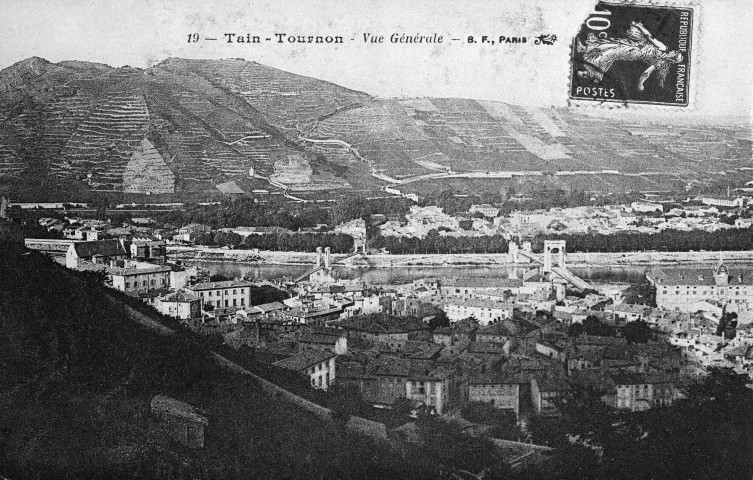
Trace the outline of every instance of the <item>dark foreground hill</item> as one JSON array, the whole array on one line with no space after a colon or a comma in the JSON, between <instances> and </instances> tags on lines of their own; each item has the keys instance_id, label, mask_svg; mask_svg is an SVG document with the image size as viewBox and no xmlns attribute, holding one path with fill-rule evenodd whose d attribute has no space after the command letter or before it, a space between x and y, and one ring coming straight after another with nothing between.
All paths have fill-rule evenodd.
<instances>
[{"instance_id":1,"label":"dark foreground hill","mask_svg":"<svg viewBox=\"0 0 753 480\"><path fill-rule=\"evenodd\" d=\"M382 445L351 434L298 408L261 393L254 381L220 369L205 349L178 336L162 336L127 320L123 306L106 299L97 279L70 272L42 256L11 244L3 244L0 262L0 474L12 479L111 478L213 479L254 478L416 478L420 470L431 476L433 470L416 458L400 460ZM149 414L149 403L154 394L165 394L209 411L205 449L191 450L170 440L164 426Z\"/></svg>"}]
</instances>

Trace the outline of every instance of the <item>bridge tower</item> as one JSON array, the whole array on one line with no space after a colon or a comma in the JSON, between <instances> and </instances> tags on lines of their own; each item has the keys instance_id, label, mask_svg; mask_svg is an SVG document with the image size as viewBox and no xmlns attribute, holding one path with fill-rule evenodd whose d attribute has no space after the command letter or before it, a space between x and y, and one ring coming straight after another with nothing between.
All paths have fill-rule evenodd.
<instances>
[{"instance_id":1,"label":"bridge tower","mask_svg":"<svg viewBox=\"0 0 753 480\"><path fill-rule=\"evenodd\" d=\"M322 263L322 246L321 248L320 246L316 248L316 261L315 266L317 267L321 267Z\"/></svg>"},{"instance_id":2,"label":"bridge tower","mask_svg":"<svg viewBox=\"0 0 753 480\"><path fill-rule=\"evenodd\" d=\"M508 251L511 258L513 264L517 264L519 259L519 253L518 255L519 248L518 244L514 241L510 241L508 244Z\"/></svg>"},{"instance_id":3,"label":"bridge tower","mask_svg":"<svg viewBox=\"0 0 753 480\"><path fill-rule=\"evenodd\" d=\"M324 268L328 270L329 270L331 266L331 251L330 247L325 247L324 252Z\"/></svg>"},{"instance_id":4,"label":"bridge tower","mask_svg":"<svg viewBox=\"0 0 753 480\"><path fill-rule=\"evenodd\" d=\"M565 258L566 248L566 240L545 240L544 245L544 258L543 273L550 273L553 267L559 267L566 268ZM555 257L555 262L553 265L553 257Z\"/></svg>"}]
</instances>

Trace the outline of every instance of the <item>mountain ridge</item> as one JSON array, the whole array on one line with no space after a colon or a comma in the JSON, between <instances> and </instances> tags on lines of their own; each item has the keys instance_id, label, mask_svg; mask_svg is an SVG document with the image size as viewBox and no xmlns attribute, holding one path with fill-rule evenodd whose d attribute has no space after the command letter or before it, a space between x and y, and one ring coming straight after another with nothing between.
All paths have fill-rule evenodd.
<instances>
[{"instance_id":1,"label":"mountain ridge","mask_svg":"<svg viewBox=\"0 0 753 480\"><path fill-rule=\"evenodd\" d=\"M487 174L508 183L518 178L565 173L573 178L556 178L561 188L600 191L685 186L700 176L719 175L726 171L739 173L740 162L750 150L735 127L690 126L674 129L637 121L604 120L566 109L530 107L468 99L382 99L339 85L237 58L220 60L169 58L145 69L73 60L54 63L32 56L0 71L0 189L16 197L25 187L30 195L85 195L89 192L119 198L202 198L236 194L281 193L297 197L330 197L355 192L372 195L387 184L410 184L410 189L454 177L471 184ZM616 173L633 177L626 183L610 177ZM716 159L717 172L699 158Z\"/></svg>"}]
</instances>

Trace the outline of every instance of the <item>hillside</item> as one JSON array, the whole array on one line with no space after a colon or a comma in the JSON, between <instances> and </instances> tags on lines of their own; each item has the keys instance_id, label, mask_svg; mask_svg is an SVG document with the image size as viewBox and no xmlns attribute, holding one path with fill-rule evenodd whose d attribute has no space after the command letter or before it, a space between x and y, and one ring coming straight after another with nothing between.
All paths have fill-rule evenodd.
<instances>
[{"instance_id":1,"label":"hillside","mask_svg":"<svg viewBox=\"0 0 753 480\"><path fill-rule=\"evenodd\" d=\"M396 184L401 190L423 192L447 184L473 190L514 186L520 193L531 187L613 192L678 189L692 183L738 184L753 178L748 166L751 156L750 133L744 127L704 123L653 124L585 115L582 110L523 107L504 103L461 99L379 99L323 81L290 73L240 59L212 60L168 59L146 70L76 61L52 63L34 56L0 71L0 190L15 199L85 198L93 193L123 200L208 198L230 194L284 192L304 198L330 197L349 192L372 194L387 184Z\"/></svg>"},{"instance_id":2,"label":"hillside","mask_svg":"<svg viewBox=\"0 0 753 480\"><path fill-rule=\"evenodd\" d=\"M106 298L96 278L65 270L47 258L5 242L0 260L0 383L0 475L16 480L28 478L155 478L170 479L203 478L420 478L421 461L404 462L371 441L346 433L334 423L324 421L292 405L262 393L254 381L220 369L207 350L177 336L163 336L130 322L123 306ZM163 425L149 414L149 402L155 394L167 395L209 411L205 449L190 450L170 440Z\"/></svg>"}]
</instances>

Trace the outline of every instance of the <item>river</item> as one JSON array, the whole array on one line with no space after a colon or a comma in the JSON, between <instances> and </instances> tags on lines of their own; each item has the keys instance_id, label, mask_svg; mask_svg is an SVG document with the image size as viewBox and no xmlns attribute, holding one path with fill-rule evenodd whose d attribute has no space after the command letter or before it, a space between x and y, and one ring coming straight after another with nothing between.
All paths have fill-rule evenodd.
<instances>
[{"instance_id":1,"label":"river","mask_svg":"<svg viewBox=\"0 0 753 480\"><path fill-rule=\"evenodd\" d=\"M408 283L416 279L434 277L486 277L509 278L514 268L509 266L487 266L425 267L427 266L382 268L334 266L334 274L337 278L350 279L361 279L368 284L383 285ZM211 273L233 278L247 278L253 280L273 280L291 279L308 271L312 267L303 265L254 265L229 261L193 261L185 260L185 264L198 266L207 269ZM573 267L569 269L586 281L606 282L632 282L639 281L651 267L641 266L607 266ZM714 268L717 264L697 264L698 268ZM746 269L753 269L753 265L737 266Z\"/></svg>"}]
</instances>

